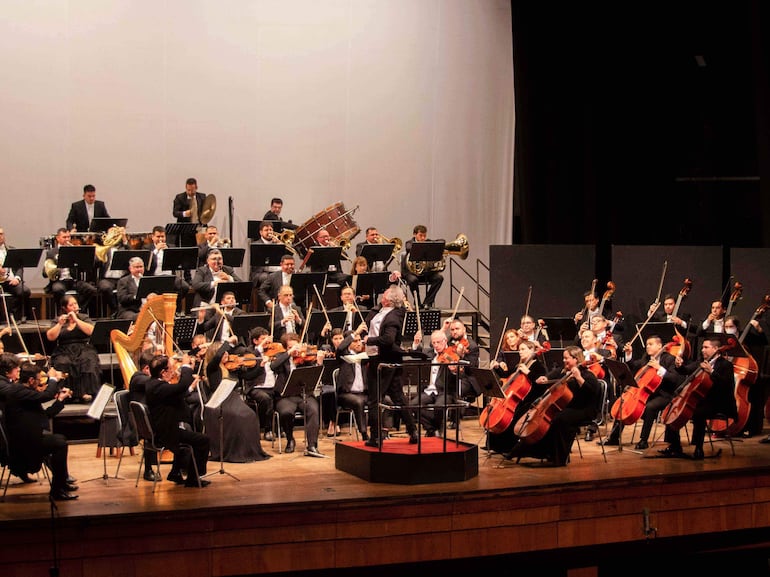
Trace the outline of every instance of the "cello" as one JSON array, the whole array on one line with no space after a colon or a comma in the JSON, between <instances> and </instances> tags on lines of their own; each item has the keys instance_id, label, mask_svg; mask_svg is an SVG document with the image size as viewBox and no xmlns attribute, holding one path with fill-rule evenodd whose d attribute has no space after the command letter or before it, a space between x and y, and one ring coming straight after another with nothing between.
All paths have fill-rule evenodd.
<instances>
[{"instance_id":1,"label":"cello","mask_svg":"<svg viewBox=\"0 0 770 577\"><path fill-rule=\"evenodd\" d=\"M507 379L502 388L505 395L504 399L493 398L480 417L480 424L490 432L497 434L504 432L512 423L516 409L531 390L532 386L527 374L522 371L521 365L529 369L536 360L535 355L526 363L522 363L518 369Z\"/></svg>"},{"instance_id":2,"label":"cello","mask_svg":"<svg viewBox=\"0 0 770 577\"><path fill-rule=\"evenodd\" d=\"M699 366L696 370L685 379L677 390L677 392L671 401L662 412L661 420L667 425L678 431L690 420L699 401L705 397L713 384L709 374L704 370L703 366ZM718 348L716 354L721 353L736 346L738 342L733 338L729 338L726 344Z\"/></svg>"}]
</instances>

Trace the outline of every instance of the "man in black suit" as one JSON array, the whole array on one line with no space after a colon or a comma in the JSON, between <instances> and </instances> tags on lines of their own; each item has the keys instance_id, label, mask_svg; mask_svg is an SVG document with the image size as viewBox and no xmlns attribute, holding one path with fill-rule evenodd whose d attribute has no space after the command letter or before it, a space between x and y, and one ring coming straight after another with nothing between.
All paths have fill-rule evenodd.
<instances>
[{"instance_id":1,"label":"man in black suit","mask_svg":"<svg viewBox=\"0 0 770 577\"><path fill-rule=\"evenodd\" d=\"M186 487L205 486L211 483L207 480L195 478L195 470L202 477L206 472L210 443L209 436L188 429L189 411L185 398L187 392L195 389L199 382L194 378L192 368L193 360L187 356L183 358L177 381L177 364L164 354L150 360L150 379L146 384L146 396L150 419L159 442L174 453L174 465L167 479L178 484L184 483ZM179 451L179 444L186 444L192 447L195 467L184 462L184 454ZM179 472L182 468L187 470L187 477L185 481Z\"/></svg>"},{"instance_id":2,"label":"man in black suit","mask_svg":"<svg viewBox=\"0 0 770 577\"><path fill-rule=\"evenodd\" d=\"M258 295L260 300L267 311L270 311L275 303L281 287L285 285L291 285L291 278L294 273L295 267L295 257L291 254L282 255L280 266L282 270L270 273L260 286L258 290Z\"/></svg>"},{"instance_id":3,"label":"man in black suit","mask_svg":"<svg viewBox=\"0 0 770 577\"><path fill-rule=\"evenodd\" d=\"M291 222L291 220L285 222L281 216L280 216L283 205L282 199L276 197L271 199L271 208L264 214L263 220L269 220L278 221L282 223L283 228L293 230L299 227Z\"/></svg>"},{"instance_id":4,"label":"man in black suit","mask_svg":"<svg viewBox=\"0 0 770 577\"><path fill-rule=\"evenodd\" d=\"M191 223L200 224L200 220L203 210L203 206L206 195L197 191L197 180L194 178L188 178L185 185L185 192L177 194L174 199L173 204L172 213L177 223ZM190 234L180 235L177 246L183 247L196 246L196 235L194 233Z\"/></svg>"},{"instance_id":5,"label":"man in black suit","mask_svg":"<svg viewBox=\"0 0 770 577\"><path fill-rule=\"evenodd\" d=\"M195 295L193 301L193 306L197 307L202 303L211 303L215 295L217 283L226 282L241 282L241 280L235 273L233 268L223 264L223 257L219 249L211 249L207 256L207 263L196 270L193 276L191 285Z\"/></svg>"},{"instance_id":6,"label":"man in black suit","mask_svg":"<svg viewBox=\"0 0 770 577\"><path fill-rule=\"evenodd\" d=\"M128 388L130 400L142 403L146 405L146 386L150 379L150 375L149 366L152 360L157 355L151 350L145 350L140 355L138 361L138 370L131 377ZM147 450L144 454L145 471L143 477L147 481L153 482L162 480L153 469L157 463L157 456L155 452Z\"/></svg>"},{"instance_id":7,"label":"man in black suit","mask_svg":"<svg viewBox=\"0 0 770 577\"><path fill-rule=\"evenodd\" d=\"M149 265L146 271L146 276L174 276L174 283L177 294L177 310L183 310L184 299L190 290L190 284L181 276L174 275L170 270L163 270L163 259L165 254L165 250L169 248L166 242L166 232L163 226L155 225L152 231L152 240L151 255ZM189 275L189 271L184 272Z\"/></svg>"},{"instance_id":8,"label":"man in black suit","mask_svg":"<svg viewBox=\"0 0 770 577\"><path fill-rule=\"evenodd\" d=\"M78 497L71 493L78 488L69 476L67 465L68 447L66 438L60 434L53 434L48 431L49 418L63 409L65 399L72 395L69 389L59 387L60 373L53 368L49 370L47 383L42 385L39 377L41 369L32 363L20 364L17 356L11 353L2 353L0 357L0 401L4 412L10 450L9 461L11 471L25 482L33 482L26 474L38 471L46 458L52 474L50 495L53 500L72 500ZM48 409L44 409L42 403L55 400Z\"/></svg>"},{"instance_id":9,"label":"man in black suit","mask_svg":"<svg viewBox=\"0 0 770 577\"><path fill-rule=\"evenodd\" d=\"M77 299L81 309L87 310L97 293L96 284L91 280L94 276L94 270L78 271L77 279L73 277L74 270L56 267L52 270L50 276L44 265L43 277L48 278L49 282L44 288L45 292L53 295L56 307L61 306L61 301L67 290L73 289L77 291ZM58 264L58 258L60 247L71 246L71 232L65 228L59 228L56 234L56 246L46 251L46 263Z\"/></svg>"},{"instance_id":10,"label":"man in black suit","mask_svg":"<svg viewBox=\"0 0 770 577\"><path fill-rule=\"evenodd\" d=\"M31 295L31 290L27 287L23 281L23 269L19 270L14 270L4 266L8 250L16 247L7 245L5 237L4 229L0 228L0 286L2 290L8 297L6 304L9 312L13 314L15 319L23 322L25 319L25 307Z\"/></svg>"},{"instance_id":11,"label":"man in black suit","mask_svg":"<svg viewBox=\"0 0 770 577\"><path fill-rule=\"evenodd\" d=\"M117 318L122 319L135 320L142 306L142 299L138 297L138 288L139 282L144 273L144 261L139 257L132 257L129 261L129 274L121 278L117 284L117 299L118 307Z\"/></svg>"},{"instance_id":12,"label":"man in black suit","mask_svg":"<svg viewBox=\"0 0 770 577\"><path fill-rule=\"evenodd\" d=\"M370 446L379 446L380 442L379 403L387 394L396 405L403 407L401 413L412 444L419 442L414 417L408 409L402 386L400 368L388 367L382 371L378 398L377 391L378 366L382 364L401 364L403 353L401 345L402 337L402 329L406 312L404 305L406 298L402 289L392 284L380 297L380 308L371 310L367 318L368 335L365 341L367 354L369 358L367 366L367 381L373 385L368 398L370 437L366 443Z\"/></svg>"},{"instance_id":13,"label":"man in black suit","mask_svg":"<svg viewBox=\"0 0 770 577\"><path fill-rule=\"evenodd\" d=\"M94 217L108 217L110 216L103 201L96 200L96 195L95 186L88 184L84 186L83 199L72 203L69 213L66 220L66 228L72 232L89 232L90 224Z\"/></svg>"}]
</instances>

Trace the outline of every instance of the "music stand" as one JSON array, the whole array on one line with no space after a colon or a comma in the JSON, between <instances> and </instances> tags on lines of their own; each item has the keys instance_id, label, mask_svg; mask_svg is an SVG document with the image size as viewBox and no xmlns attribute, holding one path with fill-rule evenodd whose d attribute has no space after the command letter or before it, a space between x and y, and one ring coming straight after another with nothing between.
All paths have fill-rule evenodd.
<instances>
[{"instance_id":1,"label":"music stand","mask_svg":"<svg viewBox=\"0 0 770 577\"><path fill-rule=\"evenodd\" d=\"M238 281L234 282L222 282L216 284L215 289L214 302L221 303L222 296L227 292L233 292L235 296L237 306L244 310L247 310L251 299L252 283L247 281Z\"/></svg>"},{"instance_id":2,"label":"music stand","mask_svg":"<svg viewBox=\"0 0 770 577\"><path fill-rule=\"evenodd\" d=\"M204 407L208 409L218 409L219 435L220 469L216 471L204 475L203 478L218 474L222 475L226 474L235 480L240 482L240 479L224 470L224 448L223 419L223 413L222 404L233 391L238 381L231 379L222 379L209 400Z\"/></svg>"},{"instance_id":3,"label":"music stand","mask_svg":"<svg viewBox=\"0 0 770 577\"><path fill-rule=\"evenodd\" d=\"M12 269L14 271L18 271L24 268L37 268L43 251L43 248L34 248L30 249L8 249L3 267Z\"/></svg>"},{"instance_id":4,"label":"music stand","mask_svg":"<svg viewBox=\"0 0 770 577\"><path fill-rule=\"evenodd\" d=\"M295 368L290 374L280 394L281 397L292 397L301 396L304 407L303 414L303 424L305 435L305 440L306 448L305 455L307 455L307 427L308 423L307 408L307 401L308 391L313 392L316 388L321 380L324 368L323 365L311 365L313 366Z\"/></svg>"},{"instance_id":5,"label":"music stand","mask_svg":"<svg viewBox=\"0 0 770 577\"><path fill-rule=\"evenodd\" d=\"M57 263L58 268L69 268L75 271L75 274L71 274L72 278L78 280L80 277L80 273L93 274L95 262L95 245L88 245L86 246L63 246L59 248Z\"/></svg>"},{"instance_id":6,"label":"music stand","mask_svg":"<svg viewBox=\"0 0 770 577\"><path fill-rule=\"evenodd\" d=\"M167 235L173 235L177 238L177 242L181 243L183 238L184 239L192 238L193 242L195 242L195 236L197 232L198 225L195 223L188 222L184 223L168 223L165 228ZM196 262L197 260L197 252L196 254ZM193 246L193 248L198 248Z\"/></svg>"},{"instance_id":7,"label":"music stand","mask_svg":"<svg viewBox=\"0 0 770 577\"><path fill-rule=\"evenodd\" d=\"M173 340L177 343L179 347L185 350L189 349L193 337L197 327L197 316L183 316L181 317L176 317L174 321Z\"/></svg>"},{"instance_id":8,"label":"music stand","mask_svg":"<svg viewBox=\"0 0 770 577\"><path fill-rule=\"evenodd\" d=\"M563 364L563 356L564 348L553 348L543 353L543 363L547 371L557 368L561 367Z\"/></svg>"},{"instance_id":9,"label":"music stand","mask_svg":"<svg viewBox=\"0 0 770 577\"><path fill-rule=\"evenodd\" d=\"M198 247L176 247L174 248L168 248L164 250L162 270L177 271L192 270L197 268L198 256Z\"/></svg>"},{"instance_id":10,"label":"music stand","mask_svg":"<svg viewBox=\"0 0 770 577\"><path fill-rule=\"evenodd\" d=\"M249 334L255 327L260 326L270 331L270 313L248 313L246 314L236 315L232 317L231 327L232 333L241 338L249 345L251 344Z\"/></svg>"},{"instance_id":11,"label":"music stand","mask_svg":"<svg viewBox=\"0 0 770 577\"><path fill-rule=\"evenodd\" d=\"M307 330L308 335L313 335L316 337L320 337L323 328L326 323L326 315L328 315L332 328L343 328L344 323L347 315L347 311L328 311L325 316L323 311L311 311L306 321L308 323Z\"/></svg>"},{"instance_id":12,"label":"music stand","mask_svg":"<svg viewBox=\"0 0 770 577\"><path fill-rule=\"evenodd\" d=\"M296 301L296 295L303 295L304 301L299 304L307 309L309 301L309 294L313 285L319 289L319 293L323 293L323 288L325 288L326 276L326 272L305 272L297 274L292 274L290 284L294 292Z\"/></svg>"},{"instance_id":13,"label":"music stand","mask_svg":"<svg viewBox=\"0 0 770 577\"><path fill-rule=\"evenodd\" d=\"M125 228L129 219L125 218L99 217L93 217L89 226L88 232L100 233L107 232L111 227L116 226Z\"/></svg>"},{"instance_id":14,"label":"music stand","mask_svg":"<svg viewBox=\"0 0 770 577\"><path fill-rule=\"evenodd\" d=\"M87 416L95 420L100 421L100 441L104 441L101 439L105 421L104 417L105 409L109 401L112 397L115 387L109 384L103 384L88 409ZM104 442L102 447L103 463L103 475L95 478L85 480L84 483L100 479L104 480L106 484L110 478L107 472L107 451ZM115 474L117 479L122 479Z\"/></svg>"},{"instance_id":15,"label":"music stand","mask_svg":"<svg viewBox=\"0 0 770 577\"><path fill-rule=\"evenodd\" d=\"M250 244L250 265L254 267L259 266L280 266L281 259L283 255L292 253L285 244L267 244L258 242Z\"/></svg>"},{"instance_id":16,"label":"music stand","mask_svg":"<svg viewBox=\"0 0 770 577\"><path fill-rule=\"evenodd\" d=\"M564 348L565 344L569 345L573 344L577 334L577 326L573 318L569 317L551 317L543 319L550 341L554 346L558 340L559 348Z\"/></svg>"},{"instance_id":17,"label":"music stand","mask_svg":"<svg viewBox=\"0 0 770 577\"><path fill-rule=\"evenodd\" d=\"M441 321L440 317L441 311L436 309L424 310L420 312L420 318L423 335L430 335L433 331L438 330L441 326ZM404 320L404 325L402 332L405 337L410 338L414 337L417 331L417 315L416 311L407 311Z\"/></svg>"},{"instance_id":18,"label":"music stand","mask_svg":"<svg viewBox=\"0 0 770 577\"><path fill-rule=\"evenodd\" d=\"M230 267L237 268L242 266L245 254L245 248L221 248L217 250L221 252L223 259L223 264Z\"/></svg>"},{"instance_id":19,"label":"music stand","mask_svg":"<svg viewBox=\"0 0 770 577\"><path fill-rule=\"evenodd\" d=\"M313 250L306 264L311 270L322 271L328 270L330 266L335 266L338 270L340 266L342 247L338 246L313 246L308 250Z\"/></svg>"},{"instance_id":20,"label":"music stand","mask_svg":"<svg viewBox=\"0 0 770 577\"><path fill-rule=\"evenodd\" d=\"M160 275L156 276L141 276L137 290L137 299L147 298L149 294L154 293L158 295L170 293L176 294L175 283L175 277L166 275Z\"/></svg>"},{"instance_id":21,"label":"music stand","mask_svg":"<svg viewBox=\"0 0 770 577\"><path fill-rule=\"evenodd\" d=\"M513 372L513 368L518 366L520 362L520 353L517 351L502 351L503 358L510 372Z\"/></svg>"},{"instance_id":22,"label":"music stand","mask_svg":"<svg viewBox=\"0 0 770 577\"><path fill-rule=\"evenodd\" d=\"M638 386L632 373L628 365L624 362L608 358L605 358L603 363L607 368L615 381L616 385L616 390L620 390L619 397L619 412L622 417L624 397L623 393L631 388L634 388ZM622 418L618 418L620 430L618 436L619 441L617 451L622 453L622 434L624 426ZM632 451L642 454L642 451Z\"/></svg>"},{"instance_id":23,"label":"music stand","mask_svg":"<svg viewBox=\"0 0 770 577\"><path fill-rule=\"evenodd\" d=\"M386 270L381 272L374 272L360 273L353 276L355 284L355 291L357 295L371 295L372 302L376 302L376 296L385 291L388 286L390 273Z\"/></svg>"},{"instance_id":24,"label":"music stand","mask_svg":"<svg viewBox=\"0 0 770 577\"><path fill-rule=\"evenodd\" d=\"M366 259L369 266L371 268L374 262L379 262L388 263L392 257L395 246L395 244L392 243L388 244L362 244L361 255Z\"/></svg>"},{"instance_id":25,"label":"music stand","mask_svg":"<svg viewBox=\"0 0 770 577\"><path fill-rule=\"evenodd\" d=\"M411 249L407 256L407 260L411 262L431 262L442 261L445 245L444 241L427 241L423 242L412 242Z\"/></svg>"},{"instance_id":26,"label":"music stand","mask_svg":"<svg viewBox=\"0 0 770 577\"><path fill-rule=\"evenodd\" d=\"M145 269L148 269L151 256L151 251L147 250L140 250L126 249L124 250L117 250L113 253L110 270L128 270L129 262L131 258L138 257L142 259Z\"/></svg>"}]
</instances>

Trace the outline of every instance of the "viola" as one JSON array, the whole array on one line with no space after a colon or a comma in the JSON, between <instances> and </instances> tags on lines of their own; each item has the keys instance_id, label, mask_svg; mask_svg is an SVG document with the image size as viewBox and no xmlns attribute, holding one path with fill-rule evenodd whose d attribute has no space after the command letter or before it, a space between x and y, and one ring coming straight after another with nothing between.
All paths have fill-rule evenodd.
<instances>
[{"instance_id":1,"label":"viola","mask_svg":"<svg viewBox=\"0 0 770 577\"><path fill-rule=\"evenodd\" d=\"M224 363L225 368L229 371L233 371L244 368L252 368L256 366L258 362L258 359L254 353L247 353L242 355L228 355L228 359Z\"/></svg>"},{"instance_id":2,"label":"viola","mask_svg":"<svg viewBox=\"0 0 770 577\"><path fill-rule=\"evenodd\" d=\"M458 363L460 360L460 356L455 350L448 347L445 350L437 355L436 362L442 364L447 364Z\"/></svg>"}]
</instances>

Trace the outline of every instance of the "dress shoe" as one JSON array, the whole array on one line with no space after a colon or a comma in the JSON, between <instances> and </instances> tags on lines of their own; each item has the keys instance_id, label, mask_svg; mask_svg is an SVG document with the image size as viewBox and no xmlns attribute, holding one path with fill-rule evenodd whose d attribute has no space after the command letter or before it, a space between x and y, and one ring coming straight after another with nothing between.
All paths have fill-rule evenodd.
<instances>
[{"instance_id":1,"label":"dress shoe","mask_svg":"<svg viewBox=\"0 0 770 577\"><path fill-rule=\"evenodd\" d=\"M145 471L145 472L143 476L144 480L152 482L161 481L162 481L162 479L161 475L153 471Z\"/></svg>"},{"instance_id":2,"label":"dress shoe","mask_svg":"<svg viewBox=\"0 0 770 577\"><path fill-rule=\"evenodd\" d=\"M635 450L644 450L648 448L649 446L647 441L640 440L635 446Z\"/></svg>"},{"instance_id":3,"label":"dress shoe","mask_svg":"<svg viewBox=\"0 0 770 577\"><path fill-rule=\"evenodd\" d=\"M186 483L185 481L185 487L199 487L198 482L192 481L194 482L190 482L189 479ZM204 479L200 479L200 487L206 487L211 484L211 481Z\"/></svg>"},{"instance_id":4,"label":"dress shoe","mask_svg":"<svg viewBox=\"0 0 770 577\"><path fill-rule=\"evenodd\" d=\"M78 499L78 495L74 495L68 492L64 489L59 489L50 491L50 498L56 501L66 501Z\"/></svg>"},{"instance_id":5,"label":"dress shoe","mask_svg":"<svg viewBox=\"0 0 770 577\"><path fill-rule=\"evenodd\" d=\"M79 490L79 486L71 484L66 484L65 483L64 488L67 492L74 492Z\"/></svg>"},{"instance_id":6,"label":"dress shoe","mask_svg":"<svg viewBox=\"0 0 770 577\"><path fill-rule=\"evenodd\" d=\"M705 457L704 452L702 448L695 448L693 455L693 460L704 460Z\"/></svg>"},{"instance_id":7,"label":"dress shoe","mask_svg":"<svg viewBox=\"0 0 770 577\"><path fill-rule=\"evenodd\" d=\"M585 440L586 442L590 442L593 440L594 436L593 432L589 430L585 432Z\"/></svg>"},{"instance_id":8,"label":"dress shoe","mask_svg":"<svg viewBox=\"0 0 770 577\"><path fill-rule=\"evenodd\" d=\"M36 482L35 480L30 477L27 473L17 474L13 474L18 477L22 482L26 484L30 484Z\"/></svg>"},{"instance_id":9,"label":"dress shoe","mask_svg":"<svg viewBox=\"0 0 770 577\"><path fill-rule=\"evenodd\" d=\"M605 438L602 443L602 441L597 441L597 444L601 444L605 446L619 446L620 443L618 439L611 437L607 437L609 438Z\"/></svg>"},{"instance_id":10,"label":"dress shoe","mask_svg":"<svg viewBox=\"0 0 770 577\"><path fill-rule=\"evenodd\" d=\"M668 458L679 458L683 456L682 448L675 448L670 446L664 449L658 450L658 453L662 456Z\"/></svg>"},{"instance_id":11,"label":"dress shoe","mask_svg":"<svg viewBox=\"0 0 770 577\"><path fill-rule=\"evenodd\" d=\"M286 446L284 450L285 453L294 453L296 444L294 439L290 439L289 441L288 439Z\"/></svg>"},{"instance_id":12,"label":"dress shoe","mask_svg":"<svg viewBox=\"0 0 770 577\"><path fill-rule=\"evenodd\" d=\"M77 483L77 479L71 476L68 476L65 481L68 483L72 484Z\"/></svg>"},{"instance_id":13,"label":"dress shoe","mask_svg":"<svg viewBox=\"0 0 770 577\"><path fill-rule=\"evenodd\" d=\"M377 448L380 446L379 443L379 439L375 437L370 437L369 439L365 440L365 446Z\"/></svg>"},{"instance_id":14,"label":"dress shoe","mask_svg":"<svg viewBox=\"0 0 770 577\"><path fill-rule=\"evenodd\" d=\"M419 437L417 433L416 432L409 435L409 444L418 444L419 440Z\"/></svg>"},{"instance_id":15,"label":"dress shoe","mask_svg":"<svg viewBox=\"0 0 770 577\"><path fill-rule=\"evenodd\" d=\"M319 451L317 447L312 445L308 447L304 455L319 458L323 458L326 456L319 452Z\"/></svg>"},{"instance_id":16,"label":"dress shoe","mask_svg":"<svg viewBox=\"0 0 770 577\"><path fill-rule=\"evenodd\" d=\"M266 441L271 441L271 443L274 439L274 435L272 431L267 431L264 437Z\"/></svg>"},{"instance_id":17,"label":"dress shoe","mask_svg":"<svg viewBox=\"0 0 770 577\"><path fill-rule=\"evenodd\" d=\"M436 435L436 430L434 429L428 429L425 434L426 437L435 437Z\"/></svg>"},{"instance_id":18,"label":"dress shoe","mask_svg":"<svg viewBox=\"0 0 770 577\"><path fill-rule=\"evenodd\" d=\"M759 441L759 443L764 444L770 444L770 436L769 436L765 438L764 438Z\"/></svg>"},{"instance_id":19,"label":"dress shoe","mask_svg":"<svg viewBox=\"0 0 770 577\"><path fill-rule=\"evenodd\" d=\"M361 436L363 441L367 441L369 440L369 436L368 436L367 432L363 431L365 432L361 432Z\"/></svg>"},{"instance_id":20,"label":"dress shoe","mask_svg":"<svg viewBox=\"0 0 770 577\"><path fill-rule=\"evenodd\" d=\"M167 480L177 484L184 484L185 480L180 473L171 473L167 476Z\"/></svg>"}]
</instances>

